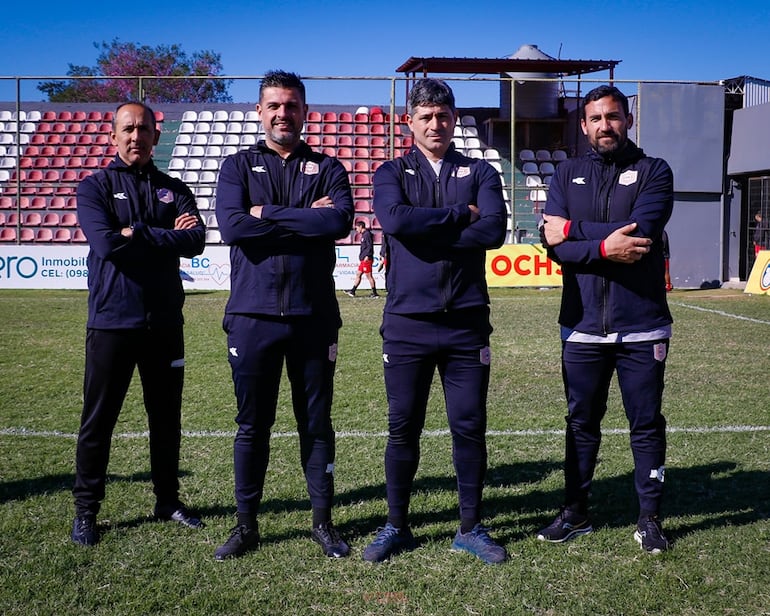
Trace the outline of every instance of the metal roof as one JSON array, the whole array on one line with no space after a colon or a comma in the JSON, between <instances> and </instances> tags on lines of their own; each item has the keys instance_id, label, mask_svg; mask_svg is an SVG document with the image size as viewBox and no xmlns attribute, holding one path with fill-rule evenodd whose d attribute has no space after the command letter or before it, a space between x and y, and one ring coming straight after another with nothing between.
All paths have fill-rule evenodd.
<instances>
[{"instance_id":1,"label":"metal roof","mask_svg":"<svg viewBox=\"0 0 770 616\"><path fill-rule=\"evenodd\" d=\"M411 57L395 70L406 74L421 72L426 76L429 72L434 73L498 74L509 73L547 73L566 76L610 70L611 77L615 67L621 60L598 60L522 59L505 58L501 59L478 58L440 57Z\"/></svg>"}]
</instances>

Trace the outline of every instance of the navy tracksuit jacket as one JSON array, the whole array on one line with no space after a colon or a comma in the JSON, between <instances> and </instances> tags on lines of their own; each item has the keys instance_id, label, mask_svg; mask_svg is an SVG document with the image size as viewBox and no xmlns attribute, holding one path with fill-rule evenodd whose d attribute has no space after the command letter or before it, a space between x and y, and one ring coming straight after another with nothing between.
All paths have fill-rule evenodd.
<instances>
[{"instance_id":1,"label":"navy tracksuit jacket","mask_svg":"<svg viewBox=\"0 0 770 616\"><path fill-rule=\"evenodd\" d=\"M457 475L461 519L479 522L481 494L486 467L486 399L489 376L489 300L485 276L486 250L501 246L505 236L506 212L499 175L486 161L468 158L449 147L438 178L424 155L414 146L406 156L384 163L374 175L374 209L388 240L388 291L382 324L384 373L389 406L389 434L385 458L389 520L397 526L406 524L412 482L419 462L419 439L424 423L427 399L434 372L437 367L444 387L448 419L453 439L453 458ZM481 216L472 222L469 203L478 206Z\"/></svg>"},{"instance_id":2,"label":"navy tracksuit jacket","mask_svg":"<svg viewBox=\"0 0 770 616\"><path fill-rule=\"evenodd\" d=\"M223 240L230 245L231 289L223 324L228 337L228 351L238 408L236 419L238 426L234 447L235 493L239 513L255 517L261 500L269 456L270 431L275 418L279 383L284 360L292 388L292 400L300 438L301 460L313 509L330 509L333 493L334 433L331 420L332 388L340 317L333 276L336 257L335 240L350 233L354 205L346 170L337 159L317 153L302 142L286 160L261 141L257 145L228 157L221 166L217 190L217 218ZM329 195L335 206L311 209L312 202ZM251 205L263 205L260 220L250 214Z\"/></svg>"},{"instance_id":3,"label":"navy tracksuit jacket","mask_svg":"<svg viewBox=\"0 0 770 616\"><path fill-rule=\"evenodd\" d=\"M610 380L616 371L631 431L631 444L635 462L635 484L642 513L658 513L662 492L665 451L665 419L661 412L667 340L644 332L667 331L672 322L666 299L662 233L673 208L673 174L665 160L646 156L635 144L628 141L626 147L612 156L603 156L592 150L581 158L567 160L558 166L550 186L545 212L571 220L567 240L548 250L549 256L562 265L563 291L559 320L564 336L562 363L569 413L567 418L566 505L585 510L601 438L600 423L605 411ZM601 243L611 232L631 222L638 223L634 235L653 239L650 252L633 264L615 263L601 256ZM617 343L584 343L565 340L570 331L601 337L617 333Z\"/></svg>"}]
</instances>

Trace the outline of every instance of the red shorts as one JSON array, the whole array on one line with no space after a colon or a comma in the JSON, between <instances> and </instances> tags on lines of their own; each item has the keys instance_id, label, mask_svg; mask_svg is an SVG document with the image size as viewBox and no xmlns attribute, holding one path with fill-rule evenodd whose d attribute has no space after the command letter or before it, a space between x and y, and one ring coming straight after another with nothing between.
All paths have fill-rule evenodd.
<instances>
[{"instance_id":1,"label":"red shorts","mask_svg":"<svg viewBox=\"0 0 770 616\"><path fill-rule=\"evenodd\" d=\"M372 273L372 268L373 260L366 259L359 262L358 272L365 274Z\"/></svg>"}]
</instances>

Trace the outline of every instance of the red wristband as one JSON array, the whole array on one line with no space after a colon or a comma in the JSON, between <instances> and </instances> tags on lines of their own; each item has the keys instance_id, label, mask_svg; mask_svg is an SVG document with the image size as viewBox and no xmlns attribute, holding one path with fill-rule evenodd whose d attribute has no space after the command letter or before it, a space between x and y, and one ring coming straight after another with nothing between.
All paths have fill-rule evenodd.
<instances>
[{"instance_id":1,"label":"red wristband","mask_svg":"<svg viewBox=\"0 0 770 616\"><path fill-rule=\"evenodd\" d=\"M564 224L563 231L563 235L566 240L568 237L571 224L571 223L570 219Z\"/></svg>"},{"instance_id":2,"label":"red wristband","mask_svg":"<svg viewBox=\"0 0 770 616\"><path fill-rule=\"evenodd\" d=\"M607 258L607 255L605 247L605 242L603 239L600 244L600 253L602 258Z\"/></svg>"}]
</instances>

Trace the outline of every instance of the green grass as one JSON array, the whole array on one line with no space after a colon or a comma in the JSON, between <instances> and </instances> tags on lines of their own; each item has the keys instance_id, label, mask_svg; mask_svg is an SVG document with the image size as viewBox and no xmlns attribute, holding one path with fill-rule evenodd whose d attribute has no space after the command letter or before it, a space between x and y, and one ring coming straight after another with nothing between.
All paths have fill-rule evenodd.
<instances>
[{"instance_id":1,"label":"green grass","mask_svg":"<svg viewBox=\"0 0 770 616\"><path fill-rule=\"evenodd\" d=\"M1 291L0 396L0 612L6 615L119 614L407 614L411 615L770 614L770 442L767 377L769 372L770 298L748 296L735 291L676 291L669 295L676 323L668 369L664 411L670 425L665 523L675 549L657 557L644 554L632 539L636 508L626 422L614 385L592 496L594 533L564 545L545 545L532 534L551 519L561 498L564 402L560 375L557 315L560 291L497 290L493 291L493 372L489 400L489 469L485 500L486 520L511 554L510 562L495 568L448 549L457 524L457 501L440 389L431 396L412 511L419 549L376 567L362 561L359 554L385 516L383 456L386 413L378 331L382 302L339 296L343 312L334 414L338 435L336 522L354 547L351 559L328 560L308 538L309 512L287 387L283 386L262 515L263 549L234 561L215 563L213 553L233 524L232 446L234 401L221 322L226 293L189 294L186 307L187 365L181 466L183 499L203 514L208 526L200 533L150 519L153 503L149 474L146 424L138 382L133 383L113 440L106 499L99 520L103 541L92 550L70 544L75 436L80 414L86 293L65 291Z\"/></svg>"}]
</instances>

